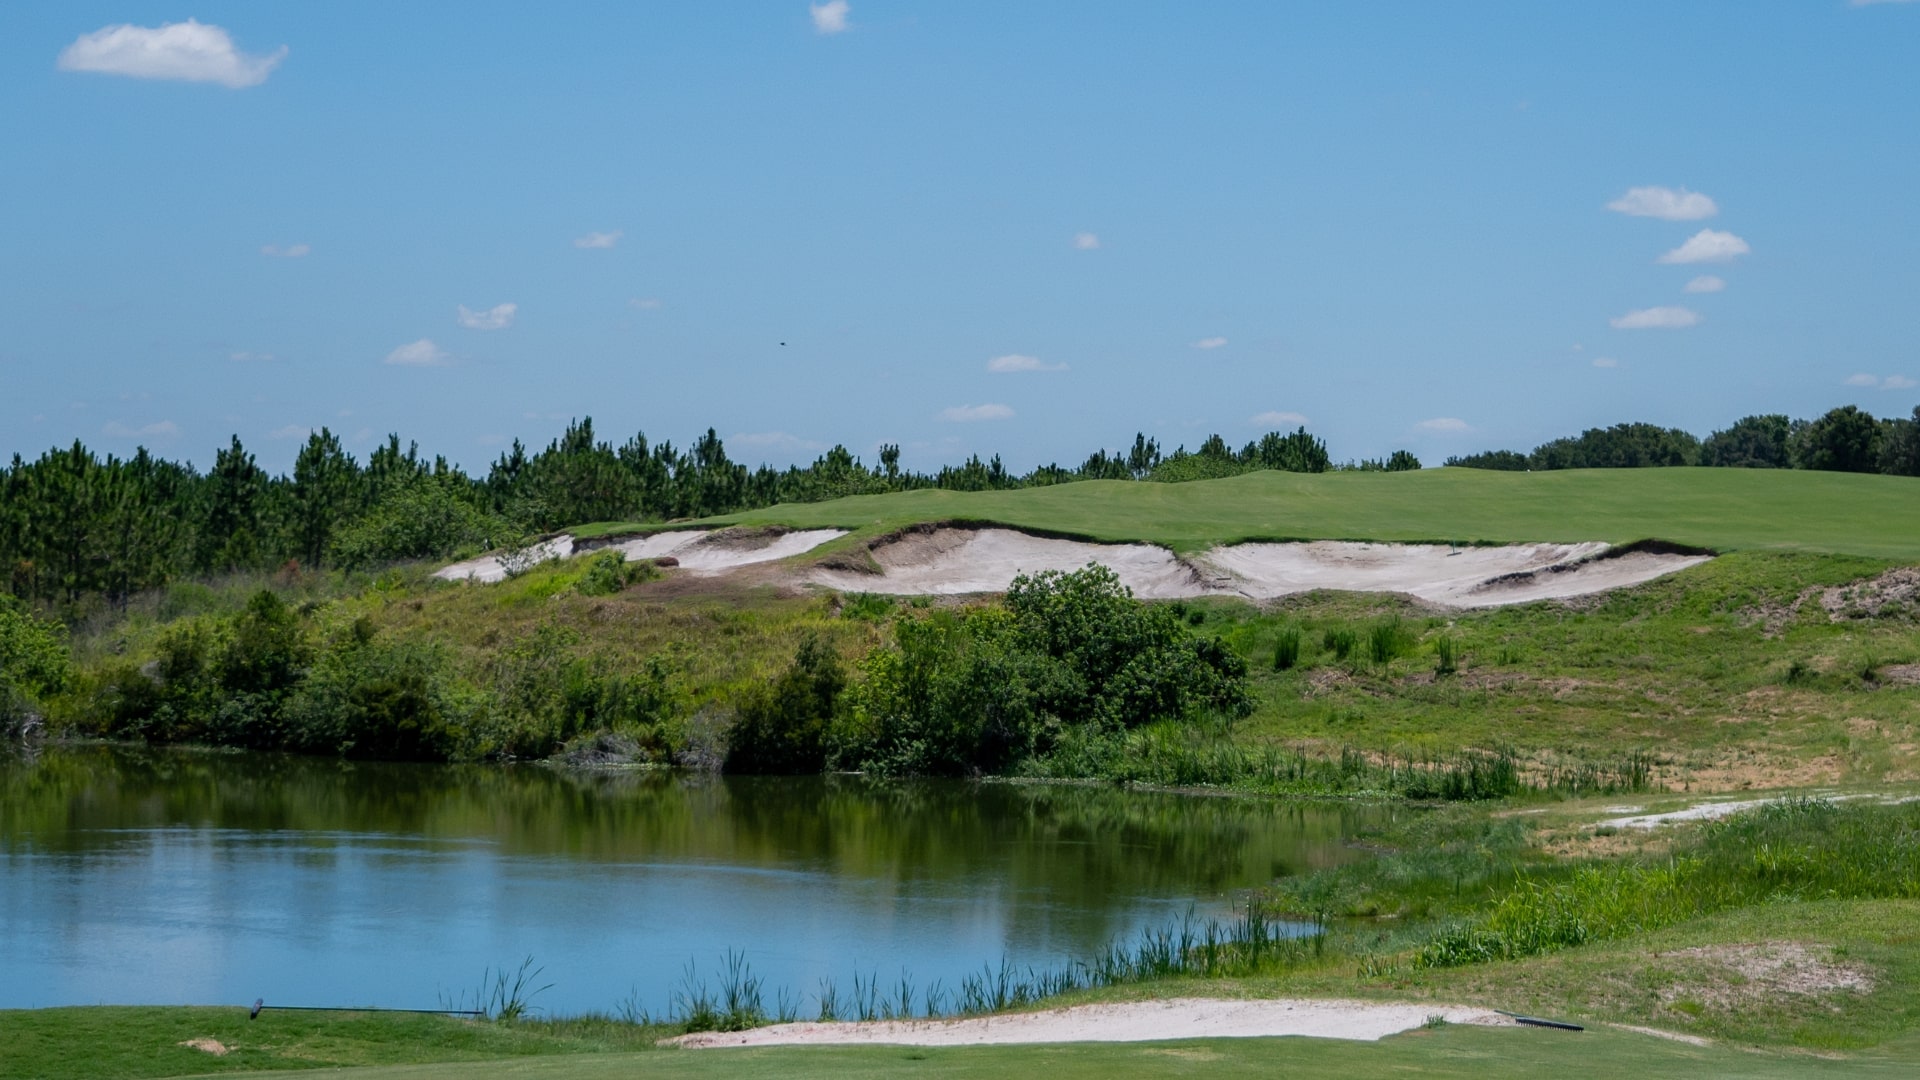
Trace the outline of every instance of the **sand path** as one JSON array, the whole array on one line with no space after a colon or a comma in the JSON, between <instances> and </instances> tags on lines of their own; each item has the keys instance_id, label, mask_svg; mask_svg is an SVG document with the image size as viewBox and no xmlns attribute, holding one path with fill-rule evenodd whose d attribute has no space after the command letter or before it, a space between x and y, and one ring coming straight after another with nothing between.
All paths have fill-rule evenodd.
<instances>
[{"instance_id":1,"label":"sand path","mask_svg":"<svg viewBox=\"0 0 1920 1080\"><path fill-rule=\"evenodd\" d=\"M1296 1036L1372 1041L1422 1026L1437 1016L1452 1024L1507 1025L1513 1021L1487 1009L1413 1003L1397 1004L1343 1000L1227 1000L1186 998L1096 1005L966 1019L783 1024L730 1033L698 1033L667 1040L668 1044L698 1048L808 1044L875 1044L947 1046L1088 1042L1138 1042L1209 1038Z\"/></svg>"}]
</instances>

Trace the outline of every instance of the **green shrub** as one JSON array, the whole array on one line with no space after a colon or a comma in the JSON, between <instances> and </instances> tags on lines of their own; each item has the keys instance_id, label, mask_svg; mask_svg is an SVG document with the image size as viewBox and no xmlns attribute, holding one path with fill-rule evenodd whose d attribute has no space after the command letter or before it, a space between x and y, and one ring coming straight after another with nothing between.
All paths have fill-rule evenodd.
<instances>
[{"instance_id":1,"label":"green shrub","mask_svg":"<svg viewBox=\"0 0 1920 1080\"><path fill-rule=\"evenodd\" d=\"M804 640L790 665L774 683L755 689L737 703L735 720L729 736L725 769L730 772L773 774L816 773L827 764L827 735L847 681L845 671L832 648L811 635Z\"/></svg>"},{"instance_id":2,"label":"green shrub","mask_svg":"<svg viewBox=\"0 0 1920 1080\"><path fill-rule=\"evenodd\" d=\"M1456 673L1458 664L1458 642L1451 634L1441 634L1434 640L1434 651L1436 659L1436 674L1441 676Z\"/></svg>"},{"instance_id":3,"label":"green shrub","mask_svg":"<svg viewBox=\"0 0 1920 1080\"><path fill-rule=\"evenodd\" d=\"M449 659L441 648L418 640L390 642L380 640L363 619L322 654L285 709L286 741L289 747L307 752L377 760L440 761L454 756L467 708L454 687Z\"/></svg>"},{"instance_id":4,"label":"green shrub","mask_svg":"<svg viewBox=\"0 0 1920 1080\"><path fill-rule=\"evenodd\" d=\"M400 560L447 557L463 551L485 550L506 540L518 532L505 521L474 506L452 482L422 475L393 484L371 510L338 530L333 541L333 557L339 565L352 569Z\"/></svg>"},{"instance_id":5,"label":"green shrub","mask_svg":"<svg viewBox=\"0 0 1920 1080\"><path fill-rule=\"evenodd\" d=\"M1377 621L1369 627L1367 640L1369 657L1375 665L1384 666L1405 653L1411 644L1411 636L1397 615Z\"/></svg>"},{"instance_id":6,"label":"green shrub","mask_svg":"<svg viewBox=\"0 0 1920 1080\"><path fill-rule=\"evenodd\" d=\"M1289 625L1281 628L1277 637L1273 659L1273 668L1277 671L1291 670L1299 663L1302 641L1302 635L1299 626Z\"/></svg>"},{"instance_id":7,"label":"green shrub","mask_svg":"<svg viewBox=\"0 0 1920 1080\"><path fill-rule=\"evenodd\" d=\"M605 551L594 555L589 559L586 569L574 586L581 595L594 596L613 595L632 585L658 579L662 576L662 570L651 560L627 560L623 552Z\"/></svg>"},{"instance_id":8,"label":"green shrub","mask_svg":"<svg viewBox=\"0 0 1920 1080\"><path fill-rule=\"evenodd\" d=\"M1359 641L1357 635L1350 627L1330 627L1322 633L1322 650L1332 653L1337 661L1346 661Z\"/></svg>"},{"instance_id":9,"label":"green shrub","mask_svg":"<svg viewBox=\"0 0 1920 1080\"><path fill-rule=\"evenodd\" d=\"M67 687L70 677L70 659L64 627L56 622L39 619L11 597L0 593L0 736L38 724L44 700Z\"/></svg>"}]
</instances>

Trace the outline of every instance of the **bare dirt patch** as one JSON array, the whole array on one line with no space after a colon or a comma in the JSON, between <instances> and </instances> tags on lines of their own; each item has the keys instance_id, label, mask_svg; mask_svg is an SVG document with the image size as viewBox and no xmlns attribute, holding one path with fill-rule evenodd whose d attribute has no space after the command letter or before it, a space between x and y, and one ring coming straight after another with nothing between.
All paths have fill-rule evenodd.
<instances>
[{"instance_id":1,"label":"bare dirt patch","mask_svg":"<svg viewBox=\"0 0 1920 1080\"><path fill-rule=\"evenodd\" d=\"M666 1044L697 1048L795 1044L881 1044L935 1046L1094 1042L1136 1042L1204 1038L1298 1036L1370 1041L1422 1027L1436 1016L1457 1024L1506 1025L1512 1021L1489 1010L1456 1006L1297 999L1253 1000L1171 999L1094 1005L966 1019L784 1024L731 1033L699 1033L666 1040Z\"/></svg>"},{"instance_id":2,"label":"bare dirt patch","mask_svg":"<svg viewBox=\"0 0 1920 1080\"><path fill-rule=\"evenodd\" d=\"M1688 999L1710 1007L1727 1008L1787 995L1814 996L1836 993L1870 993L1876 981L1867 969L1838 962L1831 947L1793 942L1763 942L1695 947L1662 955L1662 959L1681 961L1681 978L1659 992L1666 1004Z\"/></svg>"},{"instance_id":3,"label":"bare dirt patch","mask_svg":"<svg viewBox=\"0 0 1920 1080\"><path fill-rule=\"evenodd\" d=\"M1889 571L1874 578L1821 590L1818 597L1819 603L1833 621L1870 618L1920 618L1920 567L1902 567Z\"/></svg>"},{"instance_id":4,"label":"bare dirt patch","mask_svg":"<svg viewBox=\"0 0 1920 1080\"><path fill-rule=\"evenodd\" d=\"M229 1048L215 1039L202 1037L186 1040L176 1044L182 1047L198 1050L221 1058L231 1052Z\"/></svg>"}]
</instances>

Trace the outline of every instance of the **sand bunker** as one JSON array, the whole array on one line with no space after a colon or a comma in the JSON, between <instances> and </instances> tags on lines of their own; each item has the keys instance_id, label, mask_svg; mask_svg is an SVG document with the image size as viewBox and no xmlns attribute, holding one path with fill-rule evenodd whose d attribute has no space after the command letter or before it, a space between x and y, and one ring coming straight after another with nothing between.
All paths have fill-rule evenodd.
<instances>
[{"instance_id":1,"label":"sand bunker","mask_svg":"<svg viewBox=\"0 0 1920 1080\"><path fill-rule=\"evenodd\" d=\"M1438 605L1461 608L1488 607L1589 594L1635 584L1706 561L1711 556L1640 550L1616 551L1604 543L1507 545L1491 547L1341 542L1251 543L1216 548L1186 560L1161 547L1143 544L1097 544L1034 536L1007 529L942 528L907 532L871 548L878 575L840 569L816 570L811 581L841 590L901 594L951 594L1003 591L1017 573L1077 569L1092 561L1110 567L1139 597L1157 599L1229 595L1261 600L1321 589L1407 593Z\"/></svg>"},{"instance_id":2,"label":"sand bunker","mask_svg":"<svg viewBox=\"0 0 1920 1080\"><path fill-rule=\"evenodd\" d=\"M704 576L802 554L845 534L845 530L823 529L796 531L772 530L687 530L659 532L613 544L597 545L580 544L570 535L561 535L534 547L528 555L529 565L550 559L569 557L597 550L620 551L628 561L672 557L681 569ZM490 555L447 566L434 574L437 579L497 582L508 576L501 557Z\"/></svg>"},{"instance_id":3,"label":"sand bunker","mask_svg":"<svg viewBox=\"0 0 1920 1080\"><path fill-rule=\"evenodd\" d=\"M1420 1027L1437 1016L1451 1023L1506 1025L1512 1021L1490 1010L1425 1004L1389 1004L1342 1000L1240 1000L1170 999L1155 1001L1095 1005L958 1020L784 1024L731 1033L700 1033L667 1040L670 1044L698 1048L800 1044L876 1044L940 1046L1088 1042L1139 1042L1207 1038L1298 1036L1372 1041Z\"/></svg>"}]
</instances>

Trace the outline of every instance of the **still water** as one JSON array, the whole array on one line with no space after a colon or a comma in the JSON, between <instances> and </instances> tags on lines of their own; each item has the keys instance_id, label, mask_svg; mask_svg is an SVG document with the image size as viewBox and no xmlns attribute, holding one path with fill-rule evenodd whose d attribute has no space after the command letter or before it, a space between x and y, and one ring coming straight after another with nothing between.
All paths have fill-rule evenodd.
<instances>
[{"instance_id":1,"label":"still water","mask_svg":"<svg viewBox=\"0 0 1920 1080\"><path fill-rule=\"evenodd\" d=\"M611 1011L628 999L659 1013L690 959L711 978L728 949L740 949L767 985L811 994L822 977L956 982L987 964L1045 965L1086 956L1113 938L1179 918L1189 908L1224 915L1240 892L1284 875L1360 858L1346 838L1394 812L1391 808L1138 793L1102 788L923 782L878 785L855 778L719 778L637 773L566 773L539 766L448 767L356 764L275 756L80 747L0 763L0 1008L103 1003L249 1003L438 1007L472 995L483 973L533 957L552 986L533 1003L551 1012Z\"/></svg>"}]
</instances>

